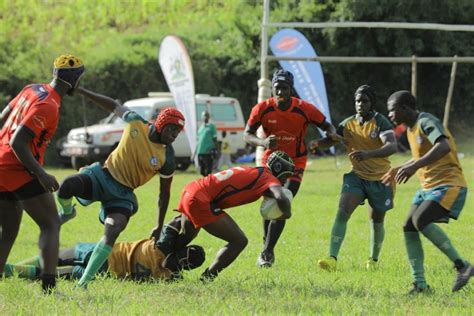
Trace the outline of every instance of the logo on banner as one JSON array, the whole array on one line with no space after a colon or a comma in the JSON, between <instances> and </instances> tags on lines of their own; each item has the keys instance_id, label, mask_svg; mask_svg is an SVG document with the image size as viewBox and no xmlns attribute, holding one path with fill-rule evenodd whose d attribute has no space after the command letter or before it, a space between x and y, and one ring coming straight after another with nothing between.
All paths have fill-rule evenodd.
<instances>
[{"instance_id":1,"label":"logo on banner","mask_svg":"<svg viewBox=\"0 0 474 316\"><path fill-rule=\"evenodd\" d=\"M276 46L277 48L281 50L286 51L293 49L298 43L299 41L296 37L288 36L284 36Z\"/></svg>"},{"instance_id":2,"label":"logo on banner","mask_svg":"<svg viewBox=\"0 0 474 316\"><path fill-rule=\"evenodd\" d=\"M183 62L180 57L182 56L177 56L177 58L171 64L170 70L171 78L172 82L180 81L187 78L184 70Z\"/></svg>"}]
</instances>

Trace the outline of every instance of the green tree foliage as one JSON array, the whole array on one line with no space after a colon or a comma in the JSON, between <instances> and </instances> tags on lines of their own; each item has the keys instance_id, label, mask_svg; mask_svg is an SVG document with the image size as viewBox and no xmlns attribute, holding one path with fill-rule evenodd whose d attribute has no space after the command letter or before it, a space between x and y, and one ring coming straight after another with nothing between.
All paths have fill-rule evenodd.
<instances>
[{"instance_id":1,"label":"green tree foliage","mask_svg":"<svg viewBox=\"0 0 474 316\"><path fill-rule=\"evenodd\" d=\"M235 96L241 101L246 116L257 99L257 84L260 74L260 38L263 1L241 0L160 0L156 1L134 0L0 0L0 99L4 104L25 85L32 82L46 82L50 80L53 58L63 53L72 53L83 59L87 69L83 81L84 86L122 101L143 96L149 91L168 90L157 60L158 48L165 35L176 34L183 40L189 52L193 65L197 92ZM287 22L352 21L370 21L423 22L457 24L470 24L474 19L474 10L470 0L449 1L369 0L271 0L270 20ZM299 29L307 36L319 55L354 56L474 56L472 33L388 29ZM326 63L323 67L333 118L336 122L353 112L353 93L360 84L369 83L375 86L379 96L378 109L384 112L385 99L392 91L410 88L411 64L344 64ZM418 64L418 97L423 109L442 114L448 86L451 64ZM93 123L107 114L87 102L84 106L80 97L68 98L64 99L57 139L65 135L70 128ZM471 118L473 112L474 83L471 79L472 64L459 64L453 102L457 112L470 113L463 118ZM271 63L270 72L279 67L277 63ZM279 29L274 28L269 31L270 36Z\"/></svg>"}]
</instances>

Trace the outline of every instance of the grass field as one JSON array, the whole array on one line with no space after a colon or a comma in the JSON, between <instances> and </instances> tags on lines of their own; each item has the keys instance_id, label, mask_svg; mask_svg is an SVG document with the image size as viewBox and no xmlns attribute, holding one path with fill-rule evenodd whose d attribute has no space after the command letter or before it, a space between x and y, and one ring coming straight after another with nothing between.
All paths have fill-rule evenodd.
<instances>
[{"instance_id":1,"label":"grass field","mask_svg":"<svg viewBox=\"0 0 474 316\"><path fill-rule=\"evenodd\" d=\"M369 227L366 208L361 205L350 220L346 237L339 258L338 271L334 273L320 271L316 264L318 259L327 255L329 235L337 207L339 192L343 173L350 168L346 157L338 156L337 161L333 158L322 158L312 161L308 167L299 193L293 204L293 214L276 249L277 264L271 269L261 270L254 265L262 244L261 219L258 212L259 202L230 210L230 214L239 224L249 239L249 245L240 256L214 283L203 285L198 279L200 274L211 261L224 243L202 231L195 241L206 249L207 259L203 267L187 273L184 281L174 284L158 283L139 283L109 279L99 279L91 283L87 291L74 289L75 282L59 281L59 291L64 295L46 297L41 294L39 284L14 278L0 281L0 315L19 314L25 315L50 314L64 315L73 314L121 315L158 314L196 315L301 314L399 314L410 315L431 314L474 315L474 281L459 293L451 294L451 287L455 277L455 272L449 260L424 238L426 274L434 293L411 298L405 295L412 283L403 242L402 226L413 195L418 186L418 179L412 179L406 184L397 188L396 204L386 217L386 235L381 257L381 268L375 272L365 272L364 264L369 255ZM146 238L156 222L156 195L159 189L158 179L154 179L136 192L140 202L140 208L119 240L126 241ZM96 242L102 234L102 225L97 221L98 203L86 208L79 208L78 217L63 227L61 237L61 247L71 246L76 242ZM460 252L474 263L473 227L474 223L474 195L470 194L459 221L443 226ZM37 254L38 229L29 217L24 216L20 234L9 258L11 263ZM182 186L198 176L193 172L177 173L174 179L172 199L166 219L176 215L170 210L176 206ZM474 154L465 146L467 151L461 161L470 186L474 188ZM74 170L50 170L61 180ZM409 158L400 154L391 159L395 165Z\"/></svg>"}]
</instances>

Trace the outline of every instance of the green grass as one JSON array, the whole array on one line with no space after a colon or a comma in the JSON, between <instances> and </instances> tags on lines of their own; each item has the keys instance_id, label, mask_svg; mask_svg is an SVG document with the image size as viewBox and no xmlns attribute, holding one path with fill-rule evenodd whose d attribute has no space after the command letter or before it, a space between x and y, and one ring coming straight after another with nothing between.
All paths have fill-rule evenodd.
<instances>
[{"instance_id":1,"label":"green grass","mask_svg":"<svg viewBox=\"0 0 474 316\"><path fill-rule=\"evenodd\" d=\"M404 185L397 187L396 206L386 217L386 236L381 258L381 270L371 273L365 271L364 264L369 255L369 229L366 206L359 207L349 222L348 231L339 258L337 273L321 272L316 265L317 260L327 255L329 235L337 207L342 174L350 168L345 157L339 156L336 161L333 157L314 160L307 170L299 193L293 204L293 215L276 249L277 263L271 270L260 270L254 265L262 245L261 220L258 210L260 202L230 210L229 214L237 221L249 239L249 245L240 256L214 283L203 285L198 280L200 274L210 263L224 242L202 231L194 242L204 246L207 256L204 266L186 274L184 281L174 284L158 283L139 283L109 279L99 279L91 283L87 291L74 289L75 282L60 281L59 290L64 296L42 296L39 284L14 278L0 281L0 314L61 314L137 315L142 314L223 314L227 315L256 314L406 314L410 315L437 314L465 315L474 313L474 283L455 295L450 291L455 275L452 265L430 242L423 238L428 282L435 291L433 295L422 295L411 299L405 295L410 285L411 279L403 241L402 226L413 195L418 186L418 180L414 178ZM156 197L159 190L159 179L154 179L136 192L140 202L140 209L120 238L127 241L146 238L156 222ZM98 203L86 208L80 207L78 217L62 228L61 247L73 246L75 242L96 242L102 234L102 225L97 221ZM470 194L460 219L443 226L460 252L474 262L473 224L474 220L474 197ZM38 229L29 217L24 216L21 230L9 259L12 262L37 254ZM167 219L173 216L172 208L177 205L180 191L185 184L197 177L196 172L177 173L173 183L173 192ZM474 185L474 155L468 152L461 161L470 186ZM72 174L73 170L50 170L60 179ZM392 159L395 165L409 158L407 155L397 155Z\"/></svg>"}]
</instances>

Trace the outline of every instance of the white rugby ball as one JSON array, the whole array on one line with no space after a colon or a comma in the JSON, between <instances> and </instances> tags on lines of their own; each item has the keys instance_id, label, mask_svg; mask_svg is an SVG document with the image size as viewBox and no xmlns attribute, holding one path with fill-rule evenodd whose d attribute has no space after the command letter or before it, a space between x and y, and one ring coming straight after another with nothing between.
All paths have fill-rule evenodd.
<instances>
[{"instance_id":1,"label":"white rugby ball","mask_svg":"<svg viewBox=\"0 0 474 316\"><path fill-rule=\"evenodd\" d=\"M284 214L283 213L280 209L275 198L268 197L264 196L260 209L261 216L265 219L270 220L276 219L282 216ZM287 198L288 198L291 204L293 197L293 196L292 192L288 189L283 187L283 191Z\"/></svg>"}]
</instances>

